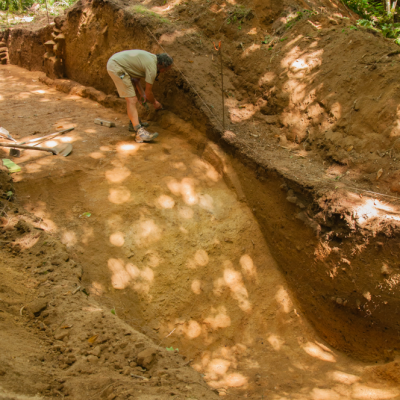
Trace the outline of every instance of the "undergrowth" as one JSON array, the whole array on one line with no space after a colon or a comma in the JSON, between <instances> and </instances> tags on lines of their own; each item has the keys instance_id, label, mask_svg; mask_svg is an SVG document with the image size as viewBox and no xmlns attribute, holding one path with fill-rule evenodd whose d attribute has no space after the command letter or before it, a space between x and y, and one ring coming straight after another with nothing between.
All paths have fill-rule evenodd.
<instances>
[{"instance_id":1,"label":"undergrowth","mask_svg":"<svg viewBox=\"0 0 400 400\"><path fill-rule=\"evenodd\" d=\"M347 7L359 15L362 18L356 23L360 26L381 32L383 36L389 39L393 39L396 44L400 45L400 23L396 22L397 8L397 1L391 2L390 5L391 9L386 9L382 2L378 0L341 0Z\"/></svg>"},{"instance_id":2,"label":"undergrowth","mask_svg":"<svg viewBox=\"0 0 400 400\"><path fill-rule=\"evenodd\" d=\"M148 16L153 18L160 22L169 24L171 22L167 19L162 17L158 14L141 5L136 5L131 8L131 10L134 12Z\"/></svg>"}]
</instances>

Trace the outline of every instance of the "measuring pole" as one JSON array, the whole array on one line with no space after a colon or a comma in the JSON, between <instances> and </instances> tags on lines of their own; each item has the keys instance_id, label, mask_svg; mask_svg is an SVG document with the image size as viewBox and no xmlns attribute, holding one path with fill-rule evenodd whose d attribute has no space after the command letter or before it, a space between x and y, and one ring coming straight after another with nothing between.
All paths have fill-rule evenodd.
<instances>
[{"instance_id":1,"label":"measuring pole","mask_svg":"<svg viewBox=\"0 0 400 400\"><path fill-rule=\"evenodd\" d=\"M223 124L223 131L225 131L225 116L224 97L224 88L223 69L223 61L222 52L221 41L220 41L217 49L214 43L214 47L217 52L219 52L220 57L221 71L221 81L222 101L222 106Z\"/></svg>"},{"instance_id":2,"label":"measuring pole","mask_svg":"<svg viewBox=\"0 0 400 400\"><path fill-rule=\"evenodd\" d=\"M48 24L50 23L49 20L48 8L47 4L47 0L45 0L46 10L47 14Z\"/></svg>"}]
</instances>

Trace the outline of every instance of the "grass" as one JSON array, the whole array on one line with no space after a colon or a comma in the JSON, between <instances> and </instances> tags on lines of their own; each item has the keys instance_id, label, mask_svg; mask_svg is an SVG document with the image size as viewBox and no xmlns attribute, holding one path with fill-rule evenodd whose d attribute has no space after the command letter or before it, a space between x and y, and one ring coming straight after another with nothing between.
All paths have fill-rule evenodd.
<instances>
[{"instance_id":1,"label":"grass","mask_svg":"<svg viewBox=\"0 0 400 400\"><path fill-rule=\"evenodd\" d=\"M136 5L131 8L131 9L133 12L148 16L158 20L160 22L170 24L171 22L167 19L152 11L145 7L141 5Z\"/></svg>"}]
</instances>

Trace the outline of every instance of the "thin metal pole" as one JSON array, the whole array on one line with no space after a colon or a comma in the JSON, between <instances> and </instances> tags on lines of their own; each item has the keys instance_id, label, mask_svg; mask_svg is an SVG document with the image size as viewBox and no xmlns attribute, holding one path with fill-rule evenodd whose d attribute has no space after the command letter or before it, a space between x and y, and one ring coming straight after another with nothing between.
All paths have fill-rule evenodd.
<instances>
[{"instance_id":1,"label":"thin metal pole","mask_svg":"<svg viewBox=\"0 0 400 400\"><path fill-rule=\"evenodd\" d=\"M45 0L46 10L47 14L48 24L50 23L49 20L48 8L47 4L47 0Z\"/></svg>"},{"instance_id":2,"label":"thin metal pole","mask_svg":"<svg viewBox=\"0 0 400 400\"><path fill-rule=\"evenodd\" d=\"M223 70L223 65L222 48L222 44L220 44L219 49L221 65L221 79L222 97L222 105L223 123L223 131L225 131L225 116L224 97L224 89Z\"/></svg>"}]
</instances>

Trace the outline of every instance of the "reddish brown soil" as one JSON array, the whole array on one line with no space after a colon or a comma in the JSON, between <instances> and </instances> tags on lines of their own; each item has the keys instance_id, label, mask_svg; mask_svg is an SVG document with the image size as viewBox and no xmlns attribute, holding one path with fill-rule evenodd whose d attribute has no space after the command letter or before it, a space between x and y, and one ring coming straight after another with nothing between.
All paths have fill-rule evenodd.
<instances>
[{"instance_id":1,"label":"reddish brown soil","mask_svg":"<svg viewBox=\"0 0 400 400\"><path fill-rule=\"evenodd\" d=\"M391 399L397 397L398 363L375 367L355 361L330 347L317 336L303 315L273 257L251 210L242 202L247 178L240 184L238 176L217 147L173 114L166 113L150 126L162 136L153 144L136 144L128 133L125 115L105 109L92 101L61 93L39 83L38 75L13 67L3 67L2 93L11 111L4 121L19 140L31 131L44 131L41 115L45 114L47 131L74 126L76 130L44 145L53 146L57 143L73 143L73 152L67 159L27 150L17 161L23 170L13 175L14 186L5 183L4 190L17 192L12 203L4 202L7 214L3 216L3 274L4 328L2 365L7 365L0 380L3 390L15 393L69 396L79 399L105 392L124 398L169 398L170 392L188 398L214 398L201 384L200 376L176 368L190 362L210 386L229 399L295 395L299 398L361 398L365 395ZM145 368L137 367L139 351L148 347L157 350L160 358ZM130 373L150 378L143 395ZM117 128L100 127L92 122L97 116L116 122ZM186 361L165 351L166 347L177 348ZM16 213L14 203L24 207L30 214ZM11 332L17 332L22 336L10 346ZM22 374L23 387L14 385L16 374ZM161 347L156 346L126 324L144 333ZM226 180L214 167L223 162ZM87 340L96 335L100 336L92 347ZM44 309L37 317L30 314L43 305ZM76 390L83 381L87 389L85 393ZM28 372L24 364L29 362L34 366ZM186 143L189 134L195 147ZM236 193L228 188L226 182L236 189ZM69 116L60 118L60 110ZM40 373L48 376L38 379Z\"/></svg>"},{"instance_id":2,"label":"reddish brown soil","mask_svg":"<svg viewBox=\"0 0 400 400\"><path fill-rule=\"evenodd\" d=\"M121 307L128 322L158 341L173 331L165 341L196 360L194 366L203 373L211 386L228 388L228 395L264 396L263 390L276 392L276 399L294 395L300 398L396 398L397 392L357 392L355 379L347 392L330 385L321 387L301 376L302 384L274 383L289 372L298 373L293 361L298 356L319 382L325 382L330 372L317 363L310 368L303 357L309 342L324 346L311 330L298 334L297 322L282 320L276 315L276 287L287 283L270 278L269 262L264 260L270 252L285 275L296 313L304 315L328 344L359 359L393 361L398 355L399 309L398 170L398 47L378 34L355 26L354 16L334 2L243 2L244 8L214 1L206 4L146 2L151 15L136 3L81 2L67 14L62 30L66 36L65 76L91 88L66 81L41 79L48 84L70 94L63 103L47 105L40 116L55 114L54 119L36 122L28 111L25 125L10 113L7 125L19 139L36 131L46 133L60 125L73 124L78 128L72 137L82 155L55 164L60 178L49 177L45 161L29 159L18 189L32 200L22 202L28 210L47 220L48 226L72 250L88 272L85 283L106 307ZM172 134L171 139L125 156L118 146L122 139L112 139L92 125L93 113L80 108L72 118L71 100L98 109L105 118L118 118L117 131L125 135L125 117L75 96L88 97L107 107L123 111L123 101L117 99L104 67L110 54L133 46L159 53L160 45L175 58L176 69L156 84L156 94L170 113L147 114L164 136ZM5 33L11 62L36 70L42 69L43 43L50 38L52 26L32 33L17 29ZM339 363L342 372L364 378L367 386L378 378L397 383L398 365L394 362L364 374L364 366L344 358ZM208 221L207 207L198 215L188 210L183 190L195 193L198 202L207 195L227 208L219 219ZM212 43L221 40L223 45L226 129L222 129L220 64ZM248 315L240 306L241 302L224 271L234 271L241 293L243 284L252 307ZM10 89L16 104L8 103L8 110L41 97L32 86L22 93L14 88ZM287 363L281 358L281 345L262 350L267 338L275 338L291 345ZM231 325L214 329L210 321L222 313L216 304L221 301ZM257 268L258 280L252 281L240 261L247 254ZM220 179L213 183L207 171L219 174L243 203L236 203ZM179 221L187 210L188 238L182 242ZM141 238L140 229L159 232L156 241ZM76 223L76 214L90 211L95 218ZM218 141L231 157L224 156L205 137ZM110 206L115 196L128 199L119 206ZM45 88L44 96L54 100L55 92ZM227 377L232 376L243 385L231 384ZM162 263L168 266L168 272L158 272ZM265 326L265 312L273 318ZM270 363L275 350L280 358ZM237 349L244 344L249 353ZM68 194L58 197L65 187ZM288 380L298 383L294 374ZM345 356L335 353L335 360Z\"/></svg>"}]
</instances>

